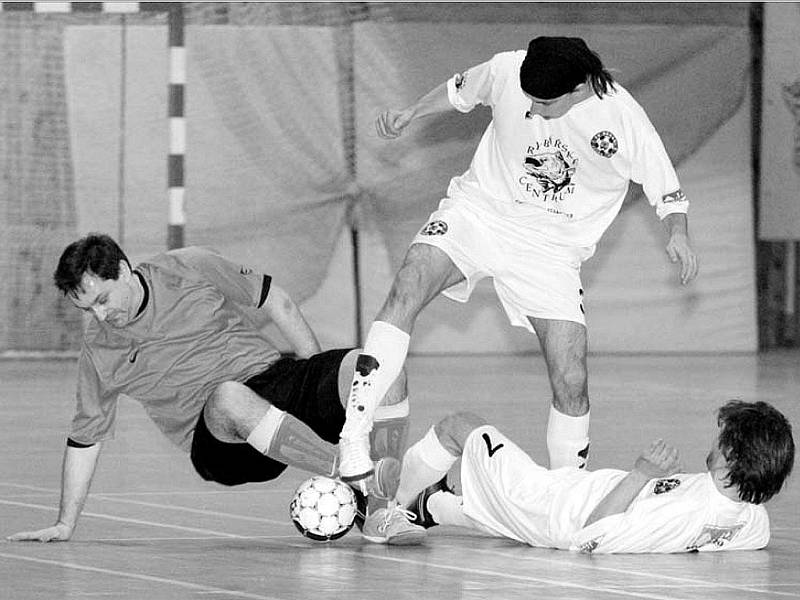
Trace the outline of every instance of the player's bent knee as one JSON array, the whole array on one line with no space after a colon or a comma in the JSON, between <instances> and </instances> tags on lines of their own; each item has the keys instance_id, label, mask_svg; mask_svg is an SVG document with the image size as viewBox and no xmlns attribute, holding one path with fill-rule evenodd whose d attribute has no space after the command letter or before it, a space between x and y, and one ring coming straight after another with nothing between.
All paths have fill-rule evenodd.
<instances>
[{"instance_id":1,"label":"player's bent knee","mask_svg":"<svg viewBox=\"0 0 800 600\"><path fill-rule=\"evenodd\" d=\"M247 401L253 393L251 389L242 383L231 381L225 381L218 385L207 402L204 412L206 418L216 422L220 421L229 422L238 422L248 415L250 402ZM269 404L265 399L258 397L258 403L263 411L264 404Z\"/></svg>"},{"instance_id":2,"label":"player's bent knee","mask_svg":"<svg viewBox=\"0 0 800 600\"><path fill-rule=\"evenodd\" d=\"M570 409L570 413L580 408L588 408L588 396L587 373L584 368L576 367L553 373L554 404L559 408Z\"/></svg>"},{"instance_id":3,"label":"player's bent knee","mask_svg":"<svg viewBox=\"0 0 800 600\"><path fill-rule=\"evenodd\" d=\"M232 416L236 409L236 399L240 384L232 381L227 381L219 384L213 392L207 403L207 407L216 416Z\"/></svg>"},{"instance_id":4,"label":"player's bent knee","mask_svg":"<svg viewBox=\"0 0 800 600\"><path fill-rule=\"evenodd\" d=\"M456 456L461 455L466 441L471 432L488 423L485 419L474 413L466 412L451 413L436 424L435 431L439 440L443 447Z\"/></svg>"},{"instance_id":5,"label":"player's bent knee","mask_svg":"<svg viewBox=\"0 0 800 600\"><path fill-rule=\"evenodd\" d=\"M429 301L431 296L436 295L441 289L445 282L455 277L464 277L458 271L447 254L437 247L424 244L413 244L408 250L403 264L398 271L389 294L389 302L398 303L413 307L420 307Z\"/></svg>"}]
</instances>

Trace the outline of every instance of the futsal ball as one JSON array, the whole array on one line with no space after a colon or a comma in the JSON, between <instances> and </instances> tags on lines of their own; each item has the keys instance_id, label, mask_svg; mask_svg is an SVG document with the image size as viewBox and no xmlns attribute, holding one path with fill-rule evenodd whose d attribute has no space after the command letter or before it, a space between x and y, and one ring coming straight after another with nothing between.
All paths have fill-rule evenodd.
<instances>
[{"instance_id":1,"label":"futsal ball","mask_svg":"<svg viewBox=\"0 0 800 600\"><path fill-rule=\"evenodd\" d=\"M315 476L301 483L289 505L292 522L301 534L315 541L331 541L342 537L352 528L357 512L356 497L351 487L339 480L324 476Z\"/></svg>"}]
</instances>

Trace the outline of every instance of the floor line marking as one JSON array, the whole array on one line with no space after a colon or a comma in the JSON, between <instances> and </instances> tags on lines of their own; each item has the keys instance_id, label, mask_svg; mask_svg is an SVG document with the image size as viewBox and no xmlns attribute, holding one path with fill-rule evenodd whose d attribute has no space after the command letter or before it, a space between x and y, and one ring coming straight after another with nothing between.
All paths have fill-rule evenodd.
<instances>
[{"instance_id":1,"label":"floor line marking","mask_svg":"<svg viewBox=\"0 0 800 600\"><path fill-rule=\"evenodd\" d=\"M512 574L506 572L483 569L478 569L471 567L463 567L441 564L423 560L415 560L386 556L380 556L373 553L366 553L362 551L356 553L360 556L368 556L375 559L448 570L470 575L482 575L494 578L508 579L534 583L540 583L592 592L603 592L636 598L643 598L651 600L675 600L674 596L667 596L648 593L635 593L620 589L597 586L591 586L559 580Z\"/></svg>"},{"instance_id":2,"label":"floor line marking","mask_svg":"<svg viewBox=\"0 0 800 600\"><path fill-rule=\"evenodd\" d=\"M192 541L198 541L219 540L219 536L193 536L171 537L138 537L100 538L81 538L79 542L86 543L106 543L129 542L151 542ZM286 539L297 540L297 534L292 535L257 535L239 536L243 540L253 540Z\"/></svg>"},{"instance_id":3,"label":"floor line marking","mask_svg":"<svg viewBox=\"0 0 800 600\"><path fill-rule=\"evenodd\" d=\"M720 587L715 584L679 584L677 585L670 585L671 589L694 589L698 588L707 589L714 589ZM626 583L625 585L626 589L636 589L659 588L663 588L663 585L655 584L633 584L633 585ZM797 586L797 584L763 584L764 587L770 587L781 586L785 587L790 586ZM766 594L773 593L771 590L753 590L755 591L759 591ZM798 594L786 594L793 596L798 596Z\"/></svg>"},{"instance_id":4,"label":"floor line marking","mask_svg":"<svg viewBox=\"0 0 800 600\"><path fill-rule=\"evenodd\" d=\"M29 557L0 552L0 557L10 559L50 565L82 571L112 575L152 582L161 583L203 592L221 594L254 600L279 600L274 597L198 584L179 580L124 571L101 568L62 561Z\"/></svg>"},{"instance_id":5,"label":"floor line marking","mask_svg":"<svg viewBox=\"0 0 800 600\"><path fill-rule=\"evenodd\" d=\"M171 496L174 495L213 495L230 494L235 495L257 493L274 493L289 494L294 492L294 488L265 487L264 489L240 489L232 490L228 489L220 490L194 490L184 491L178 490L166 491L118 492L96 492L90 493L90 497L96 494L100 494L108 496L136 496L159 495ZM0 482L0 486L36 491L51 494L58 494L61 490L54 488L48 488L37 486Z\"/></svg>"},{"instance_id":6,"label":"floor line marking","mask_svg":"<svg viewBox=\"0 0 800 600\"><path fill-rule=\"evenodd\" d=\"M270 524L285 525L289 523L288 519L284 520L268 519L204 509L141 501L101 492L89 494L88 499L97 499L112 502L126 503L148 507L179 511L188 513L214 516L246 521ZM39 488L35 486L27 486L15 484L0 484L1 485L24 488L56 493L59 490L48 490L45 488Z\"/></svg>"},{"instance_id":7,"label":"floor line marking","mask_svg":"<svg viewBox=\"0 0 800 600\"><path fill-rule=\"evenodd\" d=\"M135 519L115 516L102 513L88 512L85 511L81 514L86 517L91 517L105 519L120 522L159 527L212 535L219 537L234 538L243 538L244 536L207 529L188 527L158 522ZM0 500L0 504L14 506L39 509L57 512L59 509L55 507L28 503Z\"/></svg>"},{"instance_id":8,"label":"floor line marking","mask_svg":"<svg viewBox=\"0 0 800 600\"><path fill-rule=\"evenodd\" d=\"M768 591L751 587L718 582L711 582L696 579L666 575L650 572L645 573L640 571L590 565L586 565L576 561L559 561L561 563L567 563L569 568L579 567L595 571L600 571L651 578L657 578L677 583L729 589L739 591L752 591L760 593L783 595L797 598L798 594ZM521 557L515 553L512 558L519 560L552 563L553 559L531 556ZM473 552L503 556L508 556L506 552L472 548ZM443 547L463 550L463 546L457 546L444 544Z\"/></svg>"},{"instance_id":9,"label":"floor line marking","mask_svg":"<svg viewBox=\"0 0 800 600\"><path fill-rule=\"evenodd\" d=\"M267 519L204 509L199 509L182 506L177 506L122 498L120 497L108 497L104 494L94 494L92 498L113 502L123 503L155 508L165 509L189 513L229 518L231 519L262 523L281 525L285 525L289 524L289 519L281 520Z\"/></svg>"}]
</instances>

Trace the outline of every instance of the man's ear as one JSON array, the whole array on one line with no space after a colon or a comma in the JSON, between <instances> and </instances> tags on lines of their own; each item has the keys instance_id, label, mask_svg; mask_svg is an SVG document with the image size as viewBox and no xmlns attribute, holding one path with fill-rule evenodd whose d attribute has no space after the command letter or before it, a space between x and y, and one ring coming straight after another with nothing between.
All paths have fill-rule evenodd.
<instances>
[{"instance_id":1,"label":"man's ear","mask_svg":"<svg viewBox=\"0 0 800 600\"><path fill-rule=\"evenodd\" d=\"M586 82L582 82L575 87L571 93L572 95L577 96L584 94L587 90L589 86L590 85Z\"/></svg>"},{"instance_id":2,"label":"man's ear","mask_svg":"<svg viewBox=\"0 0 800 600\"><path fill-rule=\"evenodd\" d=\"M117 279L126 283L130 280L131 274L132 276L131 270L126 261L120 259L119 264L119 274Z\"/></svg>"}]
</instances>

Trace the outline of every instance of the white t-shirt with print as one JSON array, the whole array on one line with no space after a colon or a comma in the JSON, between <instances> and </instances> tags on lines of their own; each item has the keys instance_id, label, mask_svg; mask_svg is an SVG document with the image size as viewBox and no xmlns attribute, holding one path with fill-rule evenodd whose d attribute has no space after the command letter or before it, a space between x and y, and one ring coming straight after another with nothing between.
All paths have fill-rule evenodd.
<instances>
[{"instance_id":1,"label":"white t-shirt with print","mask_svg":"<svg viewBox=\"0 0 800 600\"><path fill-rule=\"evenodd\" d=\"M547 240L559 245L593 247L619 212L631 180L642 185L645 193L660 219L671 213L687 213L688 205L671 162L659 136L642 108L621 85L602 98L593 95L575 105L562 117L548 120L536 115L526 119L531 103L520 87L519 72L525 51L499 53L490 60L453 77L447 82L448 98L455 109L466 113L481 104L492 107L493 119L483 134L468 171L450 181L448 196L469 201L526 225Z\"/></svg>"},{"instance_id":2,"label":"white t-shirt with print","mask_svg":"<svg viewBox=\"0 0 800 600\"><path fill-rule=\"evenodd\" d=\"M626 511L600 520L572 534L569 546L572 551L614 553L710 551L761 548L767 545L770 535L768 514L763 506L734 501L718 492L709 472L690 474L677 474L667 478L650 480ZM569 493L579 494L580 484Z\"/></svg>"},{"instance_id":3,"label":"white t-shirt with print","mask_svg":"<svg viewBox=\"0 0 800 600\"><path fill-rule=\"evenodd\" d=\"M734 501L718 492L709 473L679 474L649 481L625 511L599 520L587 527L582 526L600 502L626 475L625 471L613 469L590 471L567 467L551 471L539 465L512 441L494 427L488 425L475 429L466 440L461 465L461 481L464 514L474 521L477 528L494 535L510 538L533 546L558 548L587 553L666 553L764 548L770 540L769 518L764 506Z\"/></svg>"}]
</instances>

